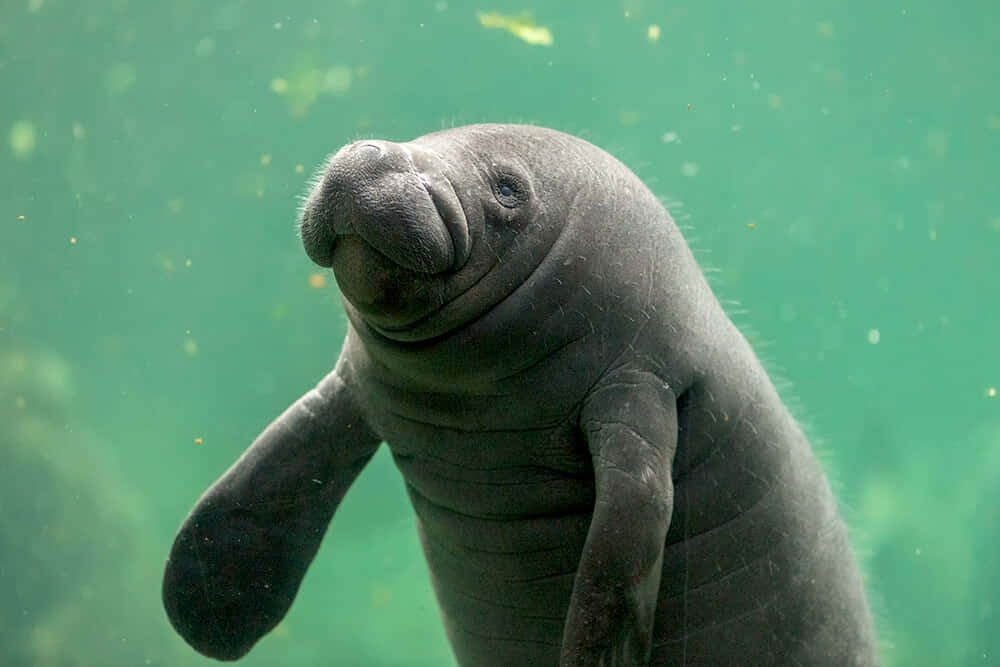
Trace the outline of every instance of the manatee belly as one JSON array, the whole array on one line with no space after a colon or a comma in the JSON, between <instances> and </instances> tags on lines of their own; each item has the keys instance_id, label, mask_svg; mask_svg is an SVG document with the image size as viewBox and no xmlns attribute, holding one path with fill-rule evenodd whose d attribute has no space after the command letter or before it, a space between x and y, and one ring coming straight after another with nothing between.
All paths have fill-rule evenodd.
<instances>
[{"instance_id":1,"label":"manatee belly","mask_svg":"<svg viewBox=\"0 0 1000 667\"><path fill-rule=\"evenodd\" d=\"M868 619L856 611L864 608L863 587L826 479L805 438L783 408L767 411L765 401L735 419L725 420L712 432L690 417L704 406L684 412L675 466L673 512L665 546L650 665L790 664L839 665L867 664L872 638ZM591 458L570 420L557 426L532 429L449 428L382 413L379 426L405 479L436 594L452 647L461 665L557 664L574 579L591 520L595 496Z\"/></svg>"},{"instance_id":2,"label":"manatee belly","mask_svg":"<svg viewBox=\"0 0 1000 667\"><path fill-rule=\"evenodd\" d=\"M577 567L590 522L594 499L593 473L568 427L532 431L463 433L435 429L432 449L424 449L421 430L411 426L406 446L389 443L415 510L420 537L449 638L461 665L557 664L566 615Z\"/></svg>"},{"instance_id":3,"label":"manatee belly","mask_svg":"<svg viewBox=\"0 0 1000 667\"><path fill-rule=\"evenodd\" d=\"M651 665L707 665L730 664L777 665L870 665L871 628L866 616L856 613L864 604L860 575L850 550L846 528L835 509L835 501L816 458L802 435L788 430L777 440L755 441L752 450L735 443L714 454L676 483L673 519L666 543L654 631Z\"/></svg>"}]
</instances>

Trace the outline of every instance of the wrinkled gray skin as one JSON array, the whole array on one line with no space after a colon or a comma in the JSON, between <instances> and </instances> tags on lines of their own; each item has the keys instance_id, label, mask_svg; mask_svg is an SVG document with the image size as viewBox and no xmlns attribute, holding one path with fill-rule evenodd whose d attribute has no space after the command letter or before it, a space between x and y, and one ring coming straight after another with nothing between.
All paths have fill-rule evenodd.
<instances>
[{"instance_id":1,"label":"wrinkled gray skin","mask_svg":"<svg viewBox=\"0 0 1000 667\"><path fill-rule=\"evenodd\" d=\"M611 156L582 140L544 128L481 124L434 133L405 144L365 140L342 148L325 166L304 206L301 229L305 250L316 263L333 269L351 323L336 368L265 430L235 465L204 494L180 530L167 565L162 594L172 624L197 651L225 661L240 658L285 616L340 500L384 440L406 482L448 636L460 665L873 665L875 640L859 572L827 482L802 432L782 403L750 347L720 308L670 216L640 180Z\"/></svg>"}]
</instances>

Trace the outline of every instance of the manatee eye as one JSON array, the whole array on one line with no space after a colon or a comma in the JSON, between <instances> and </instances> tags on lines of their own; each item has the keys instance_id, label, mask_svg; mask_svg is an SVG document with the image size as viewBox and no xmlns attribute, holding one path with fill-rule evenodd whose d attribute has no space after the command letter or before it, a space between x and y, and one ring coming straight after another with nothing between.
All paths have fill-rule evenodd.
<instances>
[{"instance_id":1,"label":"manatee eye","mask_svg":"<svg viewBox=\"0 0 1000 667\"><path fill-rule=\"evenodd\" d=\"M494 196L501 205L507 208L514 208L519 206L527 199L526 190L518 177L511 174L501 174L497 178L494 184Z\"/></svg>"}]
</instances>

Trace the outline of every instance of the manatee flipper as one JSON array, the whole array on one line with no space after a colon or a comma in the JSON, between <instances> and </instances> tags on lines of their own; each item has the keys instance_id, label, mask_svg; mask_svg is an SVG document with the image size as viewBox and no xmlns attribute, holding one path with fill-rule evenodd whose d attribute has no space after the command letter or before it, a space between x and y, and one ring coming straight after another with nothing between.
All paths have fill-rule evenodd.
<instances>
[{"instance_id":1,"label":"manatee flipper","mask_svg":"<svg viewBox=\"0 0 1000 667\"><path fill-rule=\"evenodd\" d=\"M585 400L579 421L593 459L596 494L594 512L576 575L565 627L560 664L564 667L643 665L649 661L665 539L673 506L671 467L677 441L676 399L666 383L648 372L620 370L603 379Z\"/></svg>"},{"instance_id":2,"label":"manatee flipper","mask_svg":"<svg viewBox=\"0 0 1000 667\"><path fill-rule=\"evenodd\" d=\"M307 569L316 554L328 524L346 491L377 449L381 441L364 422L337 369L296 402L262 432L237 462L206 491L182 526L170 553L163 581L163 601L171 623L191 646L204 655L221 660L235 660L245 655L258 640L277 625L289 609Z\"/></svg>"}]
</instances>

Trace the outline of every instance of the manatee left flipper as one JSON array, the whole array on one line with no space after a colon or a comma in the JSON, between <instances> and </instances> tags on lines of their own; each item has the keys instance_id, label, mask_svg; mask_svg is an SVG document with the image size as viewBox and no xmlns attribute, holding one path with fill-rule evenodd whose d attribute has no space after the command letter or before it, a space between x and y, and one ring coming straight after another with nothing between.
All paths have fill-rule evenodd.
<instances>
[{"instance_id":1,"label":"manatee left flipper","mask_svg":"<svg viewBox=\"0 0 1000 667\"><path fill-rule=\"evenodd\" d=\"M677 416L675 395L663 381L649 372L622 369L603 379L589 395L581 410L580 425L593 460L595 479L595 508L575 579L564 632L560 663L562 667L601 667L646 665L649 660L665 539L673 507L673 488L671 469L677 442Z\"/></svg>"},{"instance_id":2,"label":"manatee left flipper","mask_svg":"<svg viewBox=\"0 0 1000 667\"><path fill-rule=\"evenodd\" d=\"M245 655L258 640L277 625L289 609L307 569L316 554L328 524L349 487L377 449L381 440L365 423L337 369L296 402L262 432L237 462L205 492L182 526L170 553L163 581L163 601L171 623L192 647L204 655L221 660L235 660Z\"/></svg>"}]
</instances>

